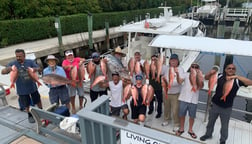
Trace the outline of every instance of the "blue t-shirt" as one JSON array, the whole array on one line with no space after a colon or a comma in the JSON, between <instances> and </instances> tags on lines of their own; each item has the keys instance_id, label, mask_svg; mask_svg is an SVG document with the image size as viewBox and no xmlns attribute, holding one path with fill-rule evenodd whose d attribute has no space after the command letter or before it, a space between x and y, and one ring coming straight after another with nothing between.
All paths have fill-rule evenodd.
<instances>
[{"instance_id":1,"label":"blue t-shirt","mask_svg":"<svg viewBox=\"0 0 252 144\"><path fill-rule=\"evenodd\" d=\"M25 59L23 64L21 64L16 60L13 61L8 64L7 67L10 67L14 65L17 67L18 71L18 77L16 81L16 90L18 95L28 95L37 91L37 87L36 83L32 80L28 74L27 69L29 67L34 68L38 68L38 66L33 60Z\"/></svg>"},{"instance_id":2,"label":"blue t-shirt","mask_svg":"<svg viewBox=\"0 0 252 144\"><path fill-rule=\"evenodd\" d=\"M55 71L53 72L51 67L47 66L49 67L46 67L43 71L43 75L52 74L52 73L62 76L66 78L66 74L63 68L59 66L56 66ZM53 86L50 85L46 85L50 88Z\"/></svg>"}]
</instances>

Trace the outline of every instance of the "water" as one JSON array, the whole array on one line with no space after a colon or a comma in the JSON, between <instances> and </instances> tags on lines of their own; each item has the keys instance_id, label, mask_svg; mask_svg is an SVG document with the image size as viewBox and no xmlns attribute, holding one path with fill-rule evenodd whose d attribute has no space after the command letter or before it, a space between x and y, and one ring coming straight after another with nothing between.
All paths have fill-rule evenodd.
<instances>
[{"instance_id":1,"label":"water","mask_svg":"<svg viewBox=\"0 0 252 144\"><path fill-rule=\"evenodd\" d=\"M241 75L242 76L247 77L248 71L251 71L252 69L250 62L252 61L252 57L238 56L234 56L234 60L233 61L237 68L237 75ZM201 53L199 57L198 57L196 61L198 62L204 74L208 72L210 70L214 63L214 59L215 55L211 54ZM234 108L244 110L246 110L246 106L247 102L246 99L240 97L236 97L234 101L233 109ZM231 117L245 121L246 121L244 113L238 112L233 111ZM207 36L210 37L215 37L216 28L208 27L208 31ZM207 101L207 92L201 90L199 100L205 102ZM221 56L221 72L223 72L223 67L225 59L225 55ZM228 29L225 34L225 38L229 38L231 34L231 33ZM202 110L205 110L205 105L199 104L198 103L198 108ZM244 36L241 32L240 37L244 37ZM250 39L251 40L249 37L245 37L246 40Z\"/></svg>"}]
</instances>

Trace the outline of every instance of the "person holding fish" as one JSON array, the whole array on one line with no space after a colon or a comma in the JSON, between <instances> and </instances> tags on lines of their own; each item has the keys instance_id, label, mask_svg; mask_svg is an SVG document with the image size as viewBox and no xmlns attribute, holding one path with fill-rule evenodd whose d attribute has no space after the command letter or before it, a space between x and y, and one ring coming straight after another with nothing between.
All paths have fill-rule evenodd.
<instances>
[{"instance_id":1,"label":"person holding fish","mask_svg":"<svg viewBox=\"0 0 252 144\"><path fill-rule=\"evenodd\" d=\"M70 99L68 89L66 85L67 84L60 84L60 83L56 85L48 84L46 85L50 88L49 93L49 97L51 105L52 104L56 103L59 104L59 99L61 102L61 104L65 104L70 111ZM48 55L46 59L45 58L45 63L49 64L48 65L43 71L43 76L50 74L54 74L59 75L66 78L66 75L64 69L62 67L58 66L57 65L59 61L54 55Z\"/></svg>"},{"instance_id":2,"label":"person holding fish","mask_svg":"<svg viewBox=\"0 0 252 144\"><path fill-rule=\"evenodd\" d=\"M119 73L112 73L112 80L110 81L105 81L100 84L101 87L107 87L109 88L111 92L110 109L110 115L115 116L120 116L120 112L122 109L123 113L123 119L127 120L127 116L129 112L128 106L126 102L123 99L123 88L127 87L125 86L131 84L131 81L126 82L126 81L121 80Z\"/></svg>"},{"instance_id":3,"label":"person holding fish","mask_svg":"<svg viewBox=\"0 0 252 144\"><path fill-rule=\"evenodd\" d=\"M92 61L89 61L88 65L87 66L87 70L89 74L90 80L90 85L91 83L90 90L90 94L91 102L92 102L98 98L98 96L107 95L107 89L103 87L100 86L101 82L107 79L107 68L106 64L105 59L101 60L100 58L100 54L98 52L94 52L93 54L92 52Z\"/></svg>"},{"instance_id":4,"label":"person holding fish","mask_svg":"<svg viewBox=\"0 0 252 144\"><path fill-rule=\"evenodd\" d=\"M221 132L220 142L221 144L225 144L228 137L228 128L231 112L232 114L232 108L234 99L239 89L239 87L252 85L252 80L246 78L242 76L236 75L236 66L233 64L227 64L225 68L225 72L222 74L218 75L216 91L213 97L212 98L212 103L210 111L209 109L209 114L208 123L206 129L206 134L201 137L200 138L201 142L211 138L214 130L214 126L217 118L220 117L221 125L221 129L220 134ZM215 75L216 71L217 70L213 67L205 76L205 80L210 80L211 76Z\"/></svg>"},{"instance_id":5,"label":"person holding fish","mask_svg":"<svg viewBox=\"0 0 252 144\"><path fill-rule=\"evenodd\" d=\"M67 50L65 53L65 59L62 63L62 66L65 71L67 78L72 81L76 81L68 85L68 89L70 97L70 100L72 108L72 113L75 114L76 112L75 104L75 100L76 92L78 93L79 97L79 108L82 109L83 107L84 89L82 83L83 85L84 75L84 68L83 70L85 60L84 58L76 57L74 57L74 54L72 50ZM82 66L82 71L81 69Z\"/></svg>"},{"instance_id":6,"label":"person holding fish","mask_svg":"<svg viewBox=\"0 0 252 144\"><path fill-rule=\"evenodd\" d=\"M162 126L166 126L168 125L168 121L171 120L171 115L172 113L173 123L174 121L173 127L173 131L177 131L179 127L180 123L179 122L179 114L178 116L179 108L179 104L178 99L181 89L181 83L180 85L177 81L177 73L179 73L179 75L183 75L184 71L182 67L179 66L179 59L177 54L173 54L170 56L169 63L169 68L167 68L167 70L166 74L163 79L165 80L163 81L167 81L168 86L168 93L164 92L163 94L164 112L164 121L162 124Z\"/></svg>"},{"instance_id":7,"label":"person holding fish","mask_svg":"<svg viewBox=\"0 0 252 144\"><path fill-rule=\"evenodd\" d=\"M193 129L194 120L196 116L196 113L199 95L199 90L203 88L204 84L204 79L201 69L200 71L200 66L196 63L192 63L190 69L188 73L184 73L183 75L179 75L178 71L177 73L176 71L177 76L177 80L179 84L182 84L182 86L180 94L178 99L179 101L179 112L180 122L180 126L179 130L176 131L176 135L180 136L180 135L184 133L184 127L185 117L188 110L189 116L189 125L188 134L194 139L198 138L197 137L197 135L193 132L192 127Z\"/></svg>"},{"instance_id":8,"label":"person holding fish","mask_svg":"<svg viewBox=\"0 0 252 144\"><path fill-rule=\"evenodd\" d=\"M13 84L16 83L16 90L19 97L21 103L25 108L28 114L28 121L31 123L35 123L34 119L29 111L30 103L32 99L33 104L35 104L41 109L42 109L42 105L40 95L38 91L38 88L36 84L37 83L39 87L42 84L38 81L38 77L36 73L36 72L41 71L39 67L34 61L29 59L25 59L25 51L22 49L17 49L15 50L16 60L12 61L6 65L8 66L1 71L2 74L6 74L10 73L11 81Z\"/></svg>"}]
</instances>

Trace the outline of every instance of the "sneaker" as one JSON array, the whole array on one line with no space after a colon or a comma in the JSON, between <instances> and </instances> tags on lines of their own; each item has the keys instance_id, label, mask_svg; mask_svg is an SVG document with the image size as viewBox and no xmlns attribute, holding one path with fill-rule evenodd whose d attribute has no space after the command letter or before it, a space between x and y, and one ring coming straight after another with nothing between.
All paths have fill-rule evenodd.
<instances>
[{"instance_id":1,"label":"sneaker","mask_svg":"<svg viewBox=\"0 0 252 144\"><path fill-rule=\"evenodd\" d=\"M167 126L169 124L168 121L166 121L161 124L163 126Z\"/></svg>"},{"instance_id":2,"label":"sneaker","mask_svg":"<svg viewBox=\"0 0 252 144\"><path fill-rule=\"evenodd\" d=\"M148 113L148 115L151 115L153 112L153 110L149 110Z\"/></svg>"},{"instance_id":3,"label":"sneaker","mask_svg":"<svg viewBox=\"0 0 252 144\"><path fill-rule=\"evenodd\" d=\"M35 121L33 117L34 116L28 116L28 119L29 123L35 123Z\"/></svg>"},{"instance_id":4,"label":"sneaker","mask_svg":"<svg viewBox=\"0 0 252 144\"><path fill-rule=\"evenodd\" d=\"M157 113L156 118L160 118L161 116L161 114L158 114Z\"/></svg>"},{"instance_id":5,"label":"sneaker","mask_svg":"<svg viewBox=\"0 0 252 144\"><path fill-rule=\"evenodd\" d=\"M212 138L212 136L204 135L199 138L201 139L199 140L204 141L208 139Z\"/></svg>"},{"instance_id":6,"label":"sneaker","mask_svg":"<svg viewBox=\"0 0 252 144\"><path fill-rule=\"evenodd\" d=\"M173 128L173 132L175 132L179 130L179 127L175 126Z\"/></svg>"}]
</instances>

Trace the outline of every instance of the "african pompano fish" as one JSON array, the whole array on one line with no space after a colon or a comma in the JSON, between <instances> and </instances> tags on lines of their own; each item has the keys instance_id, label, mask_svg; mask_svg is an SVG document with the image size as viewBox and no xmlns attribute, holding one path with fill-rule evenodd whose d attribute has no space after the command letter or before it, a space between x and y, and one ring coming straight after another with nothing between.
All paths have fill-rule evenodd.
<instances>
[{"instance_id":1,"label":"african pompano fish","mask_svg":"<svg viewBox=\"0 0 252 144\"><path fill-rule=\"evenodd\" d=\"M16 66L14 65L10 68L12 69L10 73L10 79L11 83L10 88L15 88L15 83L18 77L18 70Z\"/></svg>"},{"instance_id":2,"label":"african pompano fish","mask_svg":"<svg viewBox=\"0 0 252 144\"><path fill-rule=\"evenodd\" d=\"M221 100L223 100L225 103L226 99L226 98L232 89L234 81L234 79L230 79L232 80L227 80L224 85L223 88L223 97L222 95Z\"/></svg>"},{"instance_id":3,"label":"african pompano fish","mask_svg":"<svg viewBox=\"0 0 252 144\"><path fill-rule=\"evenodd\" d=\"M47 74L42 77L43 82L47 84L49 84L53 86L58 85L63 85L71 83L71 81L64 77L60 75L56 74L52 74L54 73L50 74Z\"/></svg>"},{"instance_id":4,"label":"african pompano fish","mask_svg":"<svg viewBox=\"0 0 252 144\"><path fill-rule=\"evenodd\" d=\"M32 68L28 67L27 72L28 70L28 74L31 78L31 79L37 83L38 87L42 85L39 81L39 78L36 72L34 72Z\"/></svg>"},{"instance_id":5,"label":"african pompano fish","mask_svg":"<svg viewBox=\"0 0 252 144\"><path fill-rule=\"evenodd\" d=\"M121 61L117 58L110 54L106 55L105 54L105 59L107 59L107 65L109 69L112 73L118 73L122 79L123 78L129 79L128 71L125 69Z\"/></svg>"},{"instance_id":6,"label":"african pompano fish","mask_svg":"<svg viewBox=\"0 0 252 144\"><path fill-rule=\"evenodd\" d=\"M208 88L209 88L208 92L208 96L211 96L211 91L212 91L214 87L217 82L218 73L216 72L210 76L208 83Z\"/></svg>"}]
</instances>

